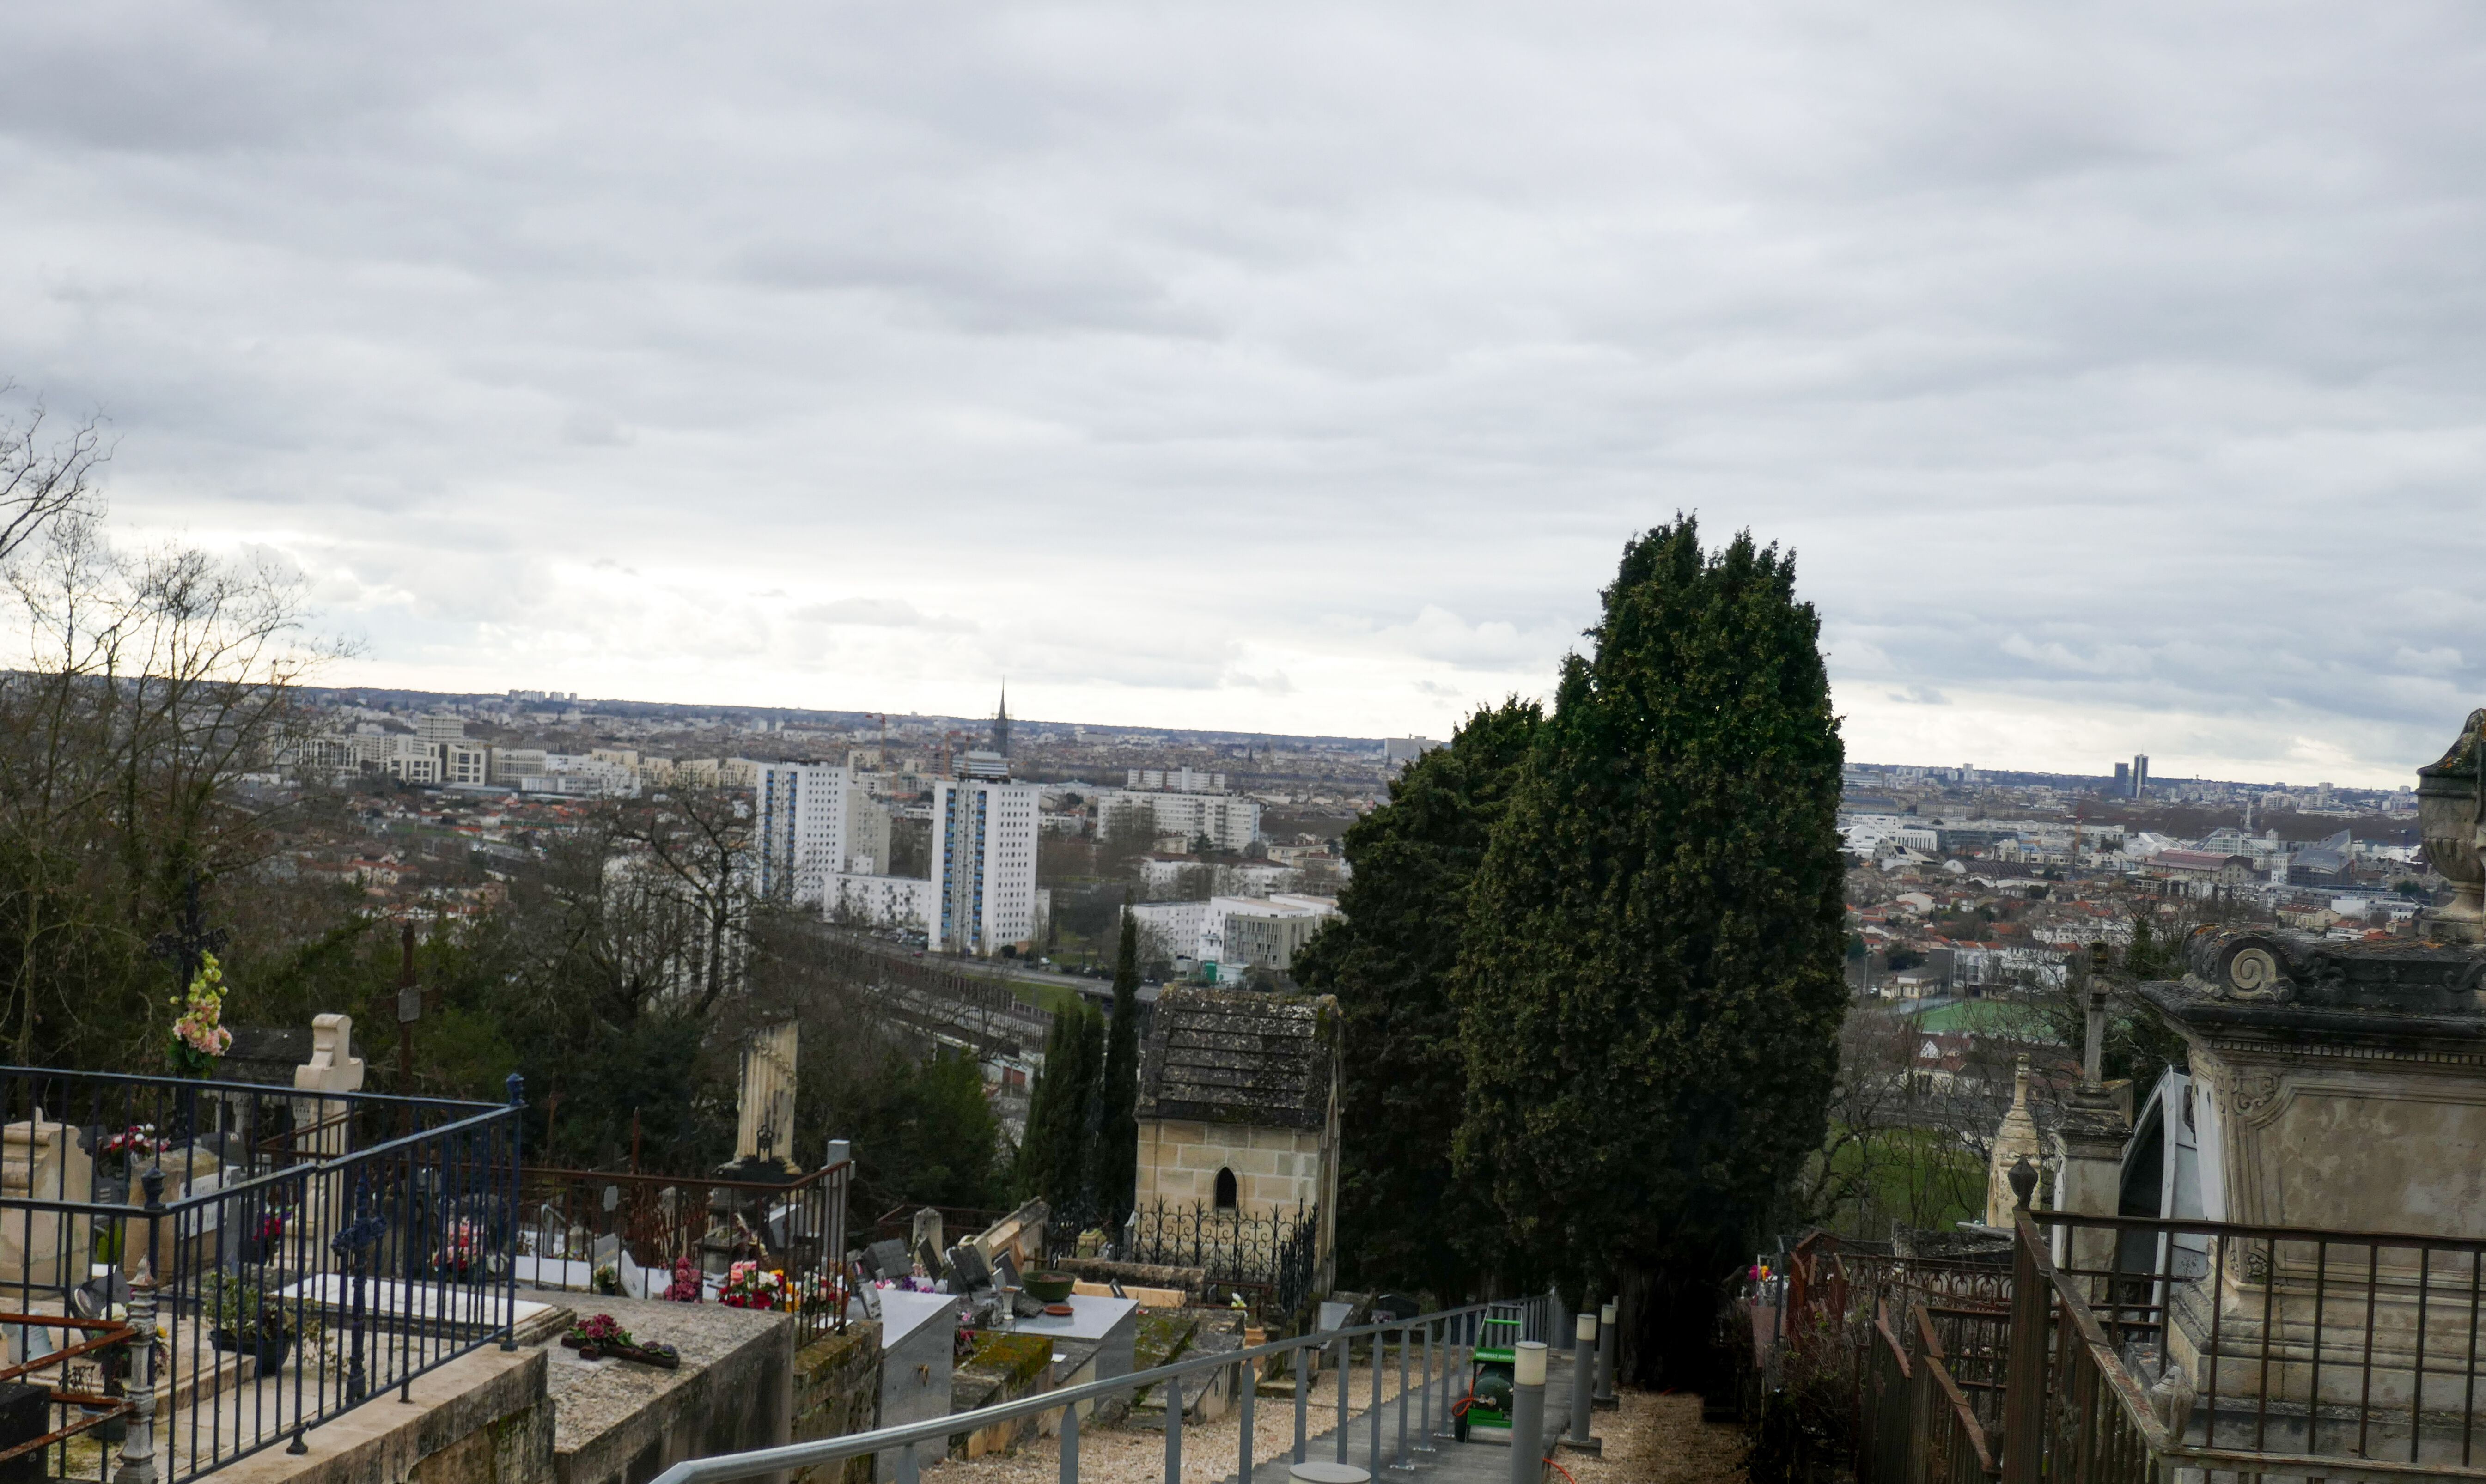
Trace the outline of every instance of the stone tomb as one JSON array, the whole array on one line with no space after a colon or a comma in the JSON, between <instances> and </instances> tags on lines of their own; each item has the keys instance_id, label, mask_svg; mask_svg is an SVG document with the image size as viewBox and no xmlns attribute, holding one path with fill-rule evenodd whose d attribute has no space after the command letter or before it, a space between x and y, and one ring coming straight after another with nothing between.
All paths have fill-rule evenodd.
<instances>
[{"instance_id":1,"label":"stone tomb","mask_svg":"<svg viewBox=\"0 0 2486 1484\"><path fill-rule=\"evenodd\" d=\"M2190 972L2182 981L2142 985L2141 992L2189 1043L2194 1093L2189 1110L2200 1153L2198 1209L2211 1221L2362 1234L2486 1240L2486 951L2467 945L2398 941L2342 943L2288 933L2201 929L2186 944ZM2180 1254L2179 1277L2208 1268L2173 1293L2169 1349L2195 1390L2205 1389L2212 1363L2223 1407L2268 1392L2278 1427L2302 1431L2306 1405L2371 1407L2460 1416L2472 1383L2471 1302L2480 1274L2472 1255L2353 1241L2265 1243L2231 1237L2224 1252ZM2156 1267L2170 1254L2126 1253L2125 1267ZM2406 1431L2368 1449L2405 1457ZM2441 1445L2457 1458L2457 1439L2428 1439L2428 1457ZM2417 1397L2421 1343L2424 1396Z\"/></svg>"}]
</instances>

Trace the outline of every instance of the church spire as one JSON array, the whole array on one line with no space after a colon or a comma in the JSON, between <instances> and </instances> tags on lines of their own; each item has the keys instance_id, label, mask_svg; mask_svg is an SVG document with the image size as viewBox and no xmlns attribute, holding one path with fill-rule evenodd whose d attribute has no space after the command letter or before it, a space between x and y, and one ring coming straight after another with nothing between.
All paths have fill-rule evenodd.
<instances>
[{"instance_id":1,"label":"church spire","mask_svg":"<svg viewBox=\"0 0 2486 1484\"><path fill-rule=\"evenodd\" d=\"M1005 681L1002 687L1000 701L991 728L991 738L992 750L1005 759L1010 756L1010 722L1007 708L1007 686Z\"/></svg>"}]
</instances>

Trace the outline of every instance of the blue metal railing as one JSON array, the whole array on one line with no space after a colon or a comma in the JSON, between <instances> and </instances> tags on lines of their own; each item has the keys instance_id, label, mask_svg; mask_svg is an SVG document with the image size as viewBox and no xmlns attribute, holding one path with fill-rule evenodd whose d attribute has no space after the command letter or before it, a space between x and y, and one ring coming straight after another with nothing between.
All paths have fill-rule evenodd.
<instances>
[{"instance_id":1,"label":"blue metal railing","mask_svg":"<svg viewBox=\"0 0 2486 1484\"><path fill-rule=\"evenodd\" d=\"M1553 1337L1552 1299L1538 1296L1520 1300L1471 1305L1418 1316L1312 1333L1066 1388L944 1417L846 1436L677 1463L656 1477L654 1484L723 1484L894 1450L898 1455L898 1484L918 1484L921 1449L933 1443L935 1458L946 1454L951 1437L1060 1411L1060 1484L1078 1484L1080 1407L1146 1388L1166 1388L1166 1480L1177 1484L1181 1476L1186 1382L1229 1370L1240 1376L1236 1478L1248 1482L1254 1468L1256 1388L1250 1374L1270 1357L1287 1356L1296 1378L1293 1462L1307 1461L1312 1412L1305 1351L1333 1351L1339 1379L1333 1443L1337 1463L1349 1462L1350 1386L1349 1348L1355 1340L1368 1340L1372 1369L1366 1444L1367 1467L1377 1479L1383 1467L1383 1367L1394 1343L1400 1371L1393 1470L1409 1472L1438 1439L1450 1439L1453 1406L1467 1383L1483 1320L1516 1318L1524 1339L1545 1341Z\"/></svg>"},{"instance_id":2,"label":"blue metal railing","mask_svg":"<svg viewBox=\"0 0 2486 1484\"><path fill-rule=\"evenodd\" d=\"M194 1478L272 1445L302 1451L302 1434L349 1409L490 1343L514 1347L517 1310L512 1258L520 1144L515 1077L508 1105L0 1066L0 1302L10 1359L53 1390L56 1439L44 1444L50 1477L105 1477L116 1450L171 1482ZM107 1352L71 1356L75 1320L126 1319L130 1341Z\"/></svg>"}]
</instances>

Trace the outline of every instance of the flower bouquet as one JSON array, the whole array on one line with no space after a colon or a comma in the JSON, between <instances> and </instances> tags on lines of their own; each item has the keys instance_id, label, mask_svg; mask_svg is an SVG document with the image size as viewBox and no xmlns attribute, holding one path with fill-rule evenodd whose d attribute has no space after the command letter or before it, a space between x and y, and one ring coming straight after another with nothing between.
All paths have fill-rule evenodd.
<instances>
[{"instance_id":1,"label":"flower bouquet","mask_svg":"<svg viewBox=\"0 0 2486 1484\"><path fill-rule=\"evenodd\" d=\"M704 1282L702 1275L689 1257L679 1257L675 1263L672 1281L663 1295L665 1300L681 1303L704 1303Z\"/></svg>"},{"instance_id":2,"label":"flower bouquet","mask_svg":"<svg viewBox=\"0 0 2486 1484\"><path fill-rule=\"evenodd\" d=\"M595 1360L610 1356L666 1369L678 1368L678 1353L673 1346L658 1343L638 1341L609 1314L598 1314L572 1326L562 1341L563 1345L579 1351L583 1359Z\"/></svg>"},{"instance_id":3,"label":"flower bouquet","mask_svg":"<svg viewBox=\"0 0 2486 1484\"><path fill-rule=\"evenodd\" d=\"M720 1289L719 1302L728 1305L753 1309L774 1309L785 1305L788 1295L784 1273L761 1268L757 1261L745 1260L732 1264Z\"/></svg>"},{"instance_id":4,"label":"flower bouquet","mask_svg":"<svg viewBox=\"0 0 2486 1484\"><path fill-rule=\"evenodd\" d=\"M432 1256L432 1264L435 1276L454 1278L466 1278L475 1272L483 1255L483 1234L478 1223L460 1218L449 1223L443 1234L441 1244Z\"/></svg>"},{"instance_id":5,"label":"flower bouquet","mask_svg":"<svg viewBox=\"0 0 2486 1484\"><path fill-rule=\"evenodd\" d=\"M134 1161L162 1151L169 1146L169 1140L156 1138L153 1124L135 1124L104 1140L97 1152L104 1167L108 1175L126 1178L134 1169Z\"/></svg>"},{"instance_id":6,"label":"flower bouquet","mask_svg":"<svg viewBox=\"0 0 2486 1484\"><path fill-rule=\"evenodd\" d=\"M202 1078L211 1075L231 1045L231 1032L219 1024L225 990L220 965L212 953L202 953L200 969L183 995L169 1002L180 1012L170 1031L166 1057L169 1067L176 1075Z\"/></svg>"}]
</instances>

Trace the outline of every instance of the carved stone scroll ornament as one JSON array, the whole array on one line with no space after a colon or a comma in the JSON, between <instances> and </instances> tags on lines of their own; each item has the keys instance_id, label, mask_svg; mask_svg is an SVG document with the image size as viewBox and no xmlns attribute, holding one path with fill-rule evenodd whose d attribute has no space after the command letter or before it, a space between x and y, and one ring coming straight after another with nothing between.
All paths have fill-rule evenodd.
<instances>
[{"instance_id":1,"label":"carved stone scroll ornament","mask_svg":"<svg viewBox=\"0 0 2486 1484\"><path fill-rule=\"evenodd\" d=\"M2185 943L2189 980L2193 987L2222 1000L2284 1003L2295 998L2296 985L2287 973L2285 960L2276 940L2255 933L2206 926L2196 930Z\"/></svg>"},{"instance_id":2,"label":"carved stone scroll ornament","mask_svg":"<svg viewBox=\"0 0 2486 1484\"><path fill-rule=\"evenodd\" d=\"M2417 795L2422 844L2428 859L2452 887L2452 901L2424 915L2426 937L2472 944L2486 939L2486 808L2481 808L2481 796L2486 796L2486 707L2471 712L2461 733L2444 756L2433 765L2418 768Z\"/></svg>"}]
</instances>

